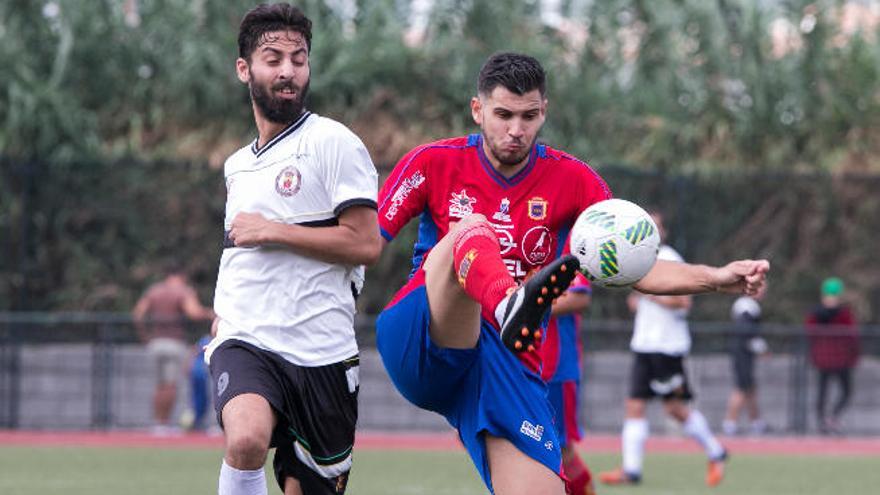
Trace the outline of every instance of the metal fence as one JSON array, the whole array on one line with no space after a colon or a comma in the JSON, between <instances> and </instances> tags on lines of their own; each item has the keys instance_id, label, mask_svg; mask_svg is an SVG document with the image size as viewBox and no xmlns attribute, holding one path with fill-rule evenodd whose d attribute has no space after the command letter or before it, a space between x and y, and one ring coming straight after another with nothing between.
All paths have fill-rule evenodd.
<instances>
[{"instance_id":1,"label":"metal fence","mask_svg":"<svg viewBox=\"0 0 880 495\"><path fill-rule=\"evenodd\" d=\"M0 313L0 428L43 429L120 429L149 427L151 419L150 404L156 371L127 314L105 313ZM764 417L776 432L790 434L815 433L816 376L808 358L808 343L803 327L795 325L767 324L761 329L771 352L757 363L757 384ZM631 335L631 321L586 321L583 330L585 353L580 414L585 425L592 431L616 431L620 427L630 368L628 341ZM360 427L369 429L432 430L448 428L440 417L409 406L394 390L375 351L372 317L358 319L358 338L362 348ZM735 329L728 323L692 322L691 329L695 346L688 361L689 375L696 392L696 403L714 426L720 424L733 381L727 345ZM848 433L880 436L880 327L862 327L862 357L856 369L851 404L844 417ZM659 407L648 412L655 432L676 426L664 422ZM185 408L187 391L182 379L177 414ZM190 327L191 343L207 331L207 327Z\"/></svg>"}]
</instances>

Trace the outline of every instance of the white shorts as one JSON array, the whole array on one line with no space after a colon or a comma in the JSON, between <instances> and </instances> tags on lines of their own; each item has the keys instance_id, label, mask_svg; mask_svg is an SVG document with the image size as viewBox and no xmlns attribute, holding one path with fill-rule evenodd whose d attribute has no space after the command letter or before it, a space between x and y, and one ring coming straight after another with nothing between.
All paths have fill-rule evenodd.
<instances>
[{"instance_id":1,"label":"white shorts","mask_svg":"<svg viewBox=\"0 0 880 495\"><path fill-rule=\"evenodd\" d=\"M189 347L183 342L174 338L160 337L150 340L147 344L147 350L157 365L158 377L159 384L175 384L182 375L184 367L189 359L190 354Z\"/></svg>"}]
</instances>

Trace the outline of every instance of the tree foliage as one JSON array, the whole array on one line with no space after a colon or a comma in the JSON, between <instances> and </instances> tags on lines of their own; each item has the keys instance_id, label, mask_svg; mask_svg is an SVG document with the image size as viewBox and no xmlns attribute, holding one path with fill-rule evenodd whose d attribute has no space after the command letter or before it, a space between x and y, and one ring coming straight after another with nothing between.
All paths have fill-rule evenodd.
<instances>
[{"instance_id":1,"label":"tree foliage","mask_svg":"<svg viewBox=\"0 0 880 495\"><path fill-rule=\"evenodd\" d=\"M871 199L850 182L835 183L827 173L877 171L880 131L880 22L853 22L850 1L642 0L567 1L551 16L539 0L436 0L427 3L410 0L300 1L314 23L310 108L348 123L364 140L376 160L385 170L408 149L418 143L474 130L466 104L475 91L476 74L486 55L502 49L535 54L548 70L550 107L542 138L585 159L605 173L617 194L639 200L655 178L665 185L688 181L690 196L671 186L645 198L674 205L689 226L688 253L694 260L719 261L717 254L777 256L786 261L782 285L793 291L826 272L844 273L872 260L863 246L876 245L875 229L861 230L846 218L862 221ZM12 0L0 4L0 190L0 309L124 309L169 258L187 259L206 299L211 294L224 195L218 166L227 155L250 140L255 134L247 92L233 72L238 21L253 2L194 0L51 0L40 2ZM395 283L408 248L401 243L373 272L382 291L362 304L371 311L378 309ZM817 229L824 224L850 241L842 257ZM873 301L876 285L866 279L860 283L864 301ZM819 181L806 192L802 180L762 180L803 176ZM818 199L809 210L798 207L805 197ZM628 176L640 177L643 185L630 189ZM744 173L758 184L732 181ZM804 237L808 232L824 240L814 245Z\"/></svg>"}]
</instances>

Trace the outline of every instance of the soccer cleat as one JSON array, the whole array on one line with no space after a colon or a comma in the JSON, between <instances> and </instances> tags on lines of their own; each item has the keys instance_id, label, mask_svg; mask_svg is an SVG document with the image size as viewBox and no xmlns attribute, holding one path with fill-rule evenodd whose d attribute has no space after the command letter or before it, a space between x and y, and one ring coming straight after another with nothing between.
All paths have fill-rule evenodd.
<instances>
[{"instance_id":1,"label":"soccer cleat","mask_svg":"<svg viewBox=\"0 0 880 495\"><path fill-rule=\"evenodd\" d=\"M725 471L725 466L728 456L728 452L725 450L719 458L709 461L706 476L706 484L710 487L714 487L721 483L724 477Z\"/></svg>"},{"instance_id":2,"label":"soccer cleat","mask_svg":"<svg viewBox=\"0 0 880 495\"><path fill-rule=\"evenodd\" d=\"M599 473L599 479L603 484L612 485L623 485L630 484L632 485L641 483L641 475L634 473L627 473L621 468L615 469L615 470Z\"/></svg>"},{"instance_id":3,"label":"soccer cleat","mask_svg":"<svg viewBox=\"0 0 880 495\"><path fill-rule=\"evenodd\" d=\"M503 315L499 319L501 340L507 348L516 353L535 350L533 343L541 337L541 324L552 304L568 287L575 276L579 267L579 261L572 255L565 255L555 260L544 267L507 297L496 310L496 317L500 316L499 311L503 306Z\"/></svg>"}]
</instances>

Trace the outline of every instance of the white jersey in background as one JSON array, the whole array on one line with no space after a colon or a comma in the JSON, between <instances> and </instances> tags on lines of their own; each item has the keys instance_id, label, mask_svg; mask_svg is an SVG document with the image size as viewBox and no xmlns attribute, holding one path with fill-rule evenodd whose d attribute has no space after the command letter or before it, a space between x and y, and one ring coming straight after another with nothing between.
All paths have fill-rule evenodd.
<instances>
[{"instance_id":1,"label":"white jersey in background","mask_svg":"<svg viewBox=\"0 0 880 495\"><path fill-rule=\"evenodd\" d=\"M206 361L224 340L238 339L277 354L296 365L317 366L338 362L357 353L353 324L356 292L362 288L364 268L322 261L301 255L284 246L234 247L226 238L220 263L213 308L220 319L217 336L206 349ZM258 150L256 142L237 151L225 163L227 198L224 224L227 234L236 215L241 212L259 213L269 220L314 227L337 225L340 212L351 206L376 207L378 175L366 148L357 136L343 125L333 120L307 112Z\"/></svg>"},{"instance_id":2,"label":"white jersey in background","mask_svg":"<svg viewBox=\"0 0 880 495\"><path fill-rule=\"evenodd\" d=\"M640 297L635 315L634 330L630 345L632 351L642 353L660 353L679 356L687 354L691 346L691 340L687 320L688 310L679 308L673 309L653 301L646 297ZM683 258L670 246L661 245L658 254L658 259L679 262L684 262Z\"/></svg>"}]
</instances>

